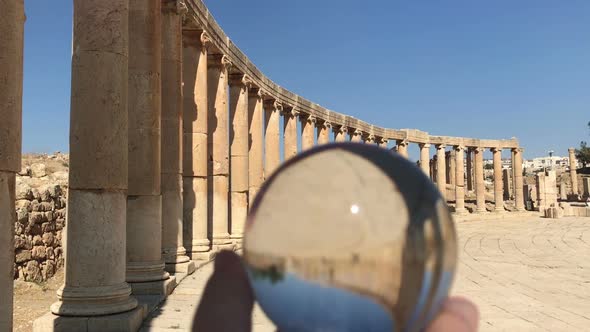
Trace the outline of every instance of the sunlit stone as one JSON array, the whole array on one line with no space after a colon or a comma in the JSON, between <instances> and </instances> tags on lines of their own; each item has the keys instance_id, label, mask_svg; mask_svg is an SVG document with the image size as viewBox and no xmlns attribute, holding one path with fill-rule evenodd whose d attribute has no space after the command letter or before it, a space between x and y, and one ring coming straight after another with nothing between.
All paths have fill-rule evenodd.
<instances>
[{"instance_id":1,"label":"sunlit stone","mask_svg":"<svg viewBox=\"0 0 590 332\"><path fill-rule=\"evenodd\" d=\"M404 158L377 147L351 143L322 146L299 155L281 167L265 184L253 204L245 231L244 254L258 302L281 331L418 331L431 319L449 290L456 262L456 246L455 231L447 207L436 188L420 169Z\"/></svg>"}]
</instances>

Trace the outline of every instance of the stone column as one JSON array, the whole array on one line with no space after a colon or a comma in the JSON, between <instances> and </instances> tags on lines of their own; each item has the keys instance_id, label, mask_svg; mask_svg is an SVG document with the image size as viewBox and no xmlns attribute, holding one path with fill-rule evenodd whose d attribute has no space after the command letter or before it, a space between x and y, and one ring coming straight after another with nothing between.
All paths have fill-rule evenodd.
<instances>
[{"instance_id":1,"label":"stone column","mask_svg":"<svg viewBox=\"0 0 590 332\"><path fill-rule=\"evenodd\" d=\"M75 316L98 316L125 312L137 308L137 301L130 295L131 289L125 280L126 254L126 197L128 182L128 119L127 98L128 76L128 0L107 0L103 1L75 0L74 8L70 127L70 159L67 213L68 220L63 241L65 256L65 283L57 292L59 301L50 306L54 315ZM35 330L66 331L65 317L59 317L49 314L35 321ZM132 312L141 322L142 310L138 308ZM63 320L61 326L55 325L57 319ZM87 330L87 322L82 329Z\"/></svg>"},{"instance_id":2,"label":"stone column","mask_svg":"<svg viewBox=\"0 0 590 332\"><path fill-rule=\"evenodd\" d=\"M437 186L442 195L443 199L447 199L446 194L446 190L445 155L446 151L445 150L446 146L443 144L436 144L435 147L436 148L437 160L436 171L437 171L436 175L437 181L436 179Z\"/></svg>"},{"instance_id":3,"label":"stone column","mask_svg":"<svg viewBox=\"0 0 590 332\"><path fill-rule=\"evenodd\" d=\"M263 152L264 148L263 137L263 96L259 89L250 89L250 93L248 101L249 137L250 135L248 158L249 162L248 175L248 198L250 203L253 202L264 180L264 165Z\"/></svg>"},{"instance_id":4,"label":"stone column","mask_svg":"<svg viewBox=\"0 0 590 332\"><path fill-rule=\"evenodd\" d=\"M292 108L285 108L283 113L284 119L284 135L283 139L284 147L284 157L285 161L293 157L297 154L297 142L297 119L299 112Z\"/></svg>"},{"instance_id":5,"label":"stone column","mask_svg":"<svg viewBox=\"0 0 590 332\"><path fill-rule=\"evenodd\" d=\"M213 200L209 204L212 229L211 234L212 244L215 250L227 247L232 243L229 234L229 213L228 209L229 189L229 142L228 119L228 72L231 64L226 56L219 54L213 54L208 57L208 122L209 138L210 163L209 184L210 182L209 198Z\"/></svg>"},{"instance_id":6,"label":"stone column","mask_svg":"<svg viewBox=\"0 0 590 332\"><path fill-rule=\"evenodd\" d=\"M381 147L387 149L388 145L388 139L386 138L380 138L377 140L379 147Z\"/></svg>"},{"instance_id":7,"label":"stone column","mask_svg":"<svg viewBox=\"0 0 590 332\"><path fill-rule=\"evenodd\" d=\"M352 136L351 137L351 141L354 142L361 143L362 141L363 132L361 130L357 129L355 129Z\"/></svg>"},{"instance_id":8,"label":"stone column","mask_svg":"<svg viewBox=\"0 0 590 332\"><path fill-rule=\"evenodd\" d=\"M458 214L463 214L466 212L464 198L465 200L465 189L464 187L465 183L464 176L465 178L464 169L464 152L465 150L463 146L454 146L455 160L455 170L455 199L456 203L455 208L455 212Z\"/></svg>"},{"instance_id":9,"label":"stone column","mask_svg":"<svg viewBox=\"0 0 590 332\"><path fill-rule=\"evenodd\" d=\"M450 185L455 185L456 181L455 177L456 175L456 160L455 151L453 150L448 152L448 174L447 183L452 184Z\"/></svg>"},{"instance_id":10,"label":"stone column","mask_svg":"<svg viewBox=\"0 0 590 332\"><path fill-rule=\"evenodd\" d=\"M249 89L252 83L248 76L241 74L233 74L230 80L230 117L231 121L230 140L231 194L230 235L232 239L242 239L248 208L249 174L249 124L248 119Z\"/></svg>"},{"instance_id":11,"label":"stone column","mask_svg":"<svg viewBox=\"0 0 590 332\"><path fill-rule=\"evenodd\" d=\"M473 152L471 148L468 148L466 152L466 173L467 187L467 191L472 191L474 190L473 179L473 165L472 156Z\"/></svg>"},{"instance_id":12,"label":"stone column","mask_svg":"<svg viewBox=\"0 0 590 332\"><path fill-rule=\"evenodd\" d=\"M493 165L494 187L494 191L495 207L494 212L504 212L503 199L503 188L502 173L501 148L491 148L490 150L493 154Z\"/></svg>"},{"instance_id":13,"label":"stone column","mask_svg":"<svg viewBox=\"0 0 590 332\"><path fill-rule=\"evenodd\" d=\"M170 277L164 270L164 263L162 259L161 160L160 142L161 136L161 0L129 0L129 98L128 102L129 136L128 147L129 151L128 170L127 225L127 282L131 283L134 294L167 294L162 282Z\"/></svg>"},{"instance_id":14,"label":"stone column","mask_svg":"<svg viewBox=\"0 0 590 332\"><path fill-rule=\"evenodd\" d=\"M334 141L337 142L345 142L347 141L347 137L348 127L343 125L338 126L340 127L334 128L333 127L334 133Z\"/></svg>"},{"instance_id":15,"label":"stone column","mask_svg":"<svg viewBox=\"0 0 590 332\"><path fill-rule=\"evenodd\" d=\"M371 134L367 137L366 142L367 144L374 145L376 144L376 139L375 135Z\"/></svg>"},{"instance_id":16,"label":"stone column","mask_svg":"<svg viewBox=\"0 0 590 332\"><path fill-rule=\"evenodd\" d=\"M435 183L437 182L436 175L437 177L437 157L435 154L432 159L430 161L430 173L432 181Z\"/></svg>"},{"instance_id":17,"label":"stone column","mask_svg":"<svg viewBox=\"0 0 590 332\"><path fill-rule=\"evenodd\" d=\"M302 151L312 148L314 145L314 134L315 136L314 130L316 122L315 116L311 115L301 116L301 133L302 131L301 141Z\"/></svg>"},{"instance_id":18,"label":"stone column","mask_svg":"<svg viewBox=\"0 0 590 332\"><path fill-rule=\"evenodd\" d=\"M484 169L483 166L483 155L484 149L479 147L473 149L475 162L474 166L475 170L474 174L475 176L476 204L476 212L481 213L486 212L485 195Z\"/></svg>"},{"instance_id":19,"label":"stone column","mask_svg":"<svg viewBox=\"0 0 590 332\"><path fill-rule=\"evenodd\" d=\"M177 0L163 0L162 5L162 73L161 158L162 225L162 252L167 272L178 272L191 273L194 269L194 263L189 263L189 258L183 245L183 221L182 182L182 60L182 9Z\"/></svg>"},{"instance_id":20,"label":"stone column","mask_svg":"<svg viewBox=\"0 0 590 332\"><path fill-rule=\"evenodd\" d=\"M265 100L265 149L264 154L265 158L264 169L264 179L268 178L279 166L281 162L280 153L280 113L282 112L283 108L282 104L273 100Z\"/></svg>"},{"instance_id":21,"label":"stone column","mask_svg":"<svg viewBox=\"0 0 590 332\"><path fill-rule=\"evenodd\" d=\"M16 220L15 207L15 174L21 170L22 114L23 66L23 45L24 23L25 17L23 0L9 0L0 2L0 11L2 16L0 20L0 44L2 49L0 59L0 120L0 172L0 234L0 285L0 327L0 331L12 331L13 325L13 304L14 224Z\"/></svg>"},{"instance_id":22,"label":"stone column","mask_svg":"<svg viewBox=\"0 0 590 332\"><path fill-rule=\"evenodd\" d=\"M316 123L317 127L317 143L318 145L330 143L329 136L330 131L332 126L330 122L328 121L319 121Z\"/></svg>"},{"instance_id":23,"label":"stone column","mask_svg":"<svg viewBox=\"0 0 590 332\"><path fill-rule=\"evenodd\" d=\"M196 30L184 30L182 35L183 49L182 61L183 79L183 179L183 229L184 245L192 260L209 260L210 242L208 236L209 187L208 176L209 171L208 132L208 47L210 40L206 33Z\"/></svg>"},{"instance_id":24,"label":"stone column","mask_svg":"<svg viewBox=\"0 0 590 332\"><path fill-rule=\"evenodd\" d=\"M570 173L572 189L572 194L578 196L579 194L578 182L577 175L577 165L575 153L575 149L574 148L570 148L568 149L570 168Z\"/></svg>"},{"instance_id":25,"label":"stone column","mask_svg":"<svg viewBox=\"0 0 590 332\"><path fill-rule=\"evenodd\" d=\"M408 158L408 148L409 142L406 140L397 140L397 151L399 154L405 158Z\"/></svg>"},{"instance_id":26,"label":"stone column","mask_svg":"<svg viewBox=\"0 0 590 332\"><path fill-rule=\"evenodd\" d=\"M514 169L513 168L514 188L514 194L515 206L517 211L525 211L524 198L524 194L522 162L522 158L523 148L516 148L512 150L512 161Z\"/></svg>"},{"instance_id":27,"label":"stone column","mask_svg":"<svg viewBox=\"0 0 590 332\"><path fill-rule=\"evenodd\" d=\"M422 170L426 175L426 176L430 177L430 171L431 169L429 153L430 155L430 144L428 143L422 143L419 145L420 149L420 167Z\"/></svg>"}]
</instances>

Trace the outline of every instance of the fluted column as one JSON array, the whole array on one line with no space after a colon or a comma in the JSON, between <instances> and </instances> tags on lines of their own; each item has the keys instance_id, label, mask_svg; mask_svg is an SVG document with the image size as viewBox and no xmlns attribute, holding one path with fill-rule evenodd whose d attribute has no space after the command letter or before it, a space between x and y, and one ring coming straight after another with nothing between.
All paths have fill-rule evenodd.
<instances>
[{"instance_id":1,"label":"fluted column","mask_svg":"<svg viewBox=\"0 0 590 332\"><path fill-rule=\"evenodd\" d=\"M513 176L514 180L514 192L515 206L517 211L525 211L524 201L523 182L522 157L523 148L513 148L512 151Z\"/></svg>"},{"instance_id":2,"label":"fluted column","mask_svg":"<svg viewBox=\"0 0 590 332\"><path fill-rule=\"evenodd\" d=\"M332 126L331 123L328 121L319 121L316 123L317 127L317 145L326 144L330 142L329 136Z\"/></svg>"},{"instance_id":3,"label":"fluted column","mask_svg":"<svg viewBox=\"0 0 590 332\"><path fill-rule=\"evenodd\" d=\"M0 67L0 223L0 272L0 320L0 331L12 331L13 325L13 301L14 227L16 216L14 208L15 198L15 174L21 170L22 114L23 66L23 45L24 23L25 17L23 0L8 0L0 2L0 42L1 48Z\"/></svg>"},{"instance_id":4,"label":"fluted column","mask_svg":"<svg viewBox=\"0 0 590 332\"><path fill-rule=\"evenodd\" d=\"M351 137L351 141L353 142L357 142L358 143L362 142L362 140L363 132L359 129L355 129Z\"/></svg>"},{"instance_id":5,"label":"fluted column","mask_svg":"<svg viewBox=\"0 0 590 332\"><path fill-rule=\"evenodd\" d=\"M475 162L474 169L475 167L475 179L476 201L476 212L481 213L486 212L485 197L485 185L484 178L483 157L484 149L479 147L473 149Z\"/></svg>"},{"instance_id":6,"label":"fluted column","mask_svg":"<svg viewBox=\"0 0 590 332\"><path fill-rule=\"evenodd\" d=\"M493 165L494 187L494 191L495 207L494 212L504 212L503 199L503 192L502 169L501 154L502 148L491 148L490 150L493 154Z\"/></svg>"},{"instance_id":7,"label":"fluted column","mask_svg":"<svg viewBox=\"0 0 590 332\"><path fill-rule=\"evenodd\" d=\"M464 186L465 182L464 177L464 152L465 150L463 146L454 146L455 158L455 195L455 199L456 203L455 208L455 213L462 214L466 212L464 198L465 200L465 190Z\"/></svg>"},{"instance_id":8,"label":"fluted column","mask_svg":"<svg viewBox=\"0 0 590 332\"><path fill-rule=\"evenodd\" d=\"M572 189L572 194L575 195L579 195L578 185L577 170L577 165L575 153L575 149L573 148L569 148L568 150L569 158L570 170L570 174Z\"/></svg>"},{"instance_id":9,"label":"fluted column","mask_svg":"<svg viewBox=\"0 0 590 332\"><path fill-rule=\"evenodd\" d=\"M347 137L348 127L343 125L341 125L333 128L334 132L334 141L337 142L345 142L347 141Z\"/></svg>"},{"instance_id":10,"label":"fluted column","mask_svg":"<svg viewBox=\"0 0 590 332\"><path fill-rule=\"evenodd\" d=\"M280 113L282 112L283 108L282 104L273 100L265 100L264 108L265 108L265 149L264 153L265 157L264 170L264 178L267 178L277 169L281 162L280 153Z\"/></svg>"},{"instance_id":11,"label":"fluted column","mask_svg":"<svg viewBox=\"0 0 590 332\"><path fill-rule=\"evenodd\" d=\"M208 236L209 186L209 154L208 147L209 143L208 122L208 47L210 39L207 33L195 30L185 30L182 37L183 47L183 138L183 225L184 245L192 260L208 259L210 248L210 240Z\"/></svg>"},{"instance_id":12,"label":"fluted column","mask_svg":"<svg viewBox=\"0 0 590 332\"><path fill-rule=\"evenodd\" d=\"M209 196L212 200L210 207L212 229L211 237L214 248L220 248L231 243L229 235L229 213L228 209L229 187L229 151L228 112L228 72L231 65L227 57L220 54L209 55L208 64L208 121L210 141L211 163L209 178L212 185Z\"/></svg>"},{"instance_id":13,"label":"fluted column","mask_svg":"<svg viewBox=\"0 0 590 332\"><path fill-rule=\"evenodd\" d=\"M388 147L388 139L386 138L380 138L377 140L379 147L386 148Z\"/></svg>"},{"instance_id":14,"label":"fluted column","mask_svg":"<svg viewBox=\"0 0 590 332\"><path fill-rule=\"evenodd\" d=\"M408 158L408 148L409 142L406 140L397 140L396 145L397 143L397 152L402 156L405 158Z\"/></svg>"},{"instance_id":15,"label":"fluted column","mask_svg":"<svg viewBox=\"0 0 590 332\"><path fill-rule=\"evenodd\" d=\"M250 94L248 100L248 110L249 132L250 139L249 144L248 158L249 162L248 175L248 196L249 202L253 202L264 180L264 165L263 152L264 148L263 125L263 115L264 111L263 106L263 95L259 89L250 89ZM252 204L249 204L249 209Z\"/></svg>"},{"instance_id":16,"label":"fluted column","mask_svg":"<svg viewBox=\"0 0 590 332\"><path fill-rule=\"evenodd\" d=\"M445 170L446 170L445 166L446 162L445 155L446 151L445 150L446 146L443 144L437 144L435 145L437 157L436 174L436 180L437 186L443 198L447 200L446 193L446 174Z\"/></svg>"},{"instance_id":17,"label":"fluted column","mask_svg":"<svg viewBox=\"0 0 590 332\"><path fill-rule=\"evenodd\" d=\"M138 302L130 295L131 289L125 281L126 253L126 195L128 183L128 119L127 98L128 76L128 0L107 0L103 1L75 0L74 9L70 126L70 149L69 182L67 210L68 221L64 240L65 262L65 283L57 292L59 301L50 306L55 315L78 316L96 316L124 312L136 308ZM51 324L50 329L58 331L67 329Z\"/></svg>"},{"instance_id":18,"label":"fluted column","mask_svg":"<svg viewBox=\"0 0 590 332\"><path fill-rule=\"evenodd\" d=\"M159 286L151 288L136 288L134 283L153 282L168 279L169 275L164 269L164 262L162 258L161 165L161 6L161 0L129 0L129 98L128 103L129 117L129 182L127 204L127 281L132 283L133 293L160 293L166 290Z\"/></svg>"},{"instance_id":19,"label":"fluted column","mask_svg":"<svg viewBox=\"0 0 590 332\"><path fill-rule=\"evenodd\" d=\"M241 74L234 74L230 80L230 116L231 122L230 139L231 191L230 236L234 239L242 239L248 209L249 173L249 126L248 119L249 89L252 83L248 76Z\"/></svg>"},{"instance_id":20,"label":"fluted column","mask_svg":"<svg viewBox=\"0 0 590 332\"><path fill-rule=\"evenodd\" d=\"M298 145L297 138L297 124L299 112L292 108L285 108L283 113L284 119L284 135L283 139L284 145L284 157L285 161L293 157L297 154L297 150Z\"/></svg>"},{"instance_id":21,"label":"fluted column","mask_svg":"<svg viewBox=\"0 0 590 332\"><path fill-rule=\"evenodd\" d=\"M473 157L473 152L470 148L466 150L466 175L467 187L467 191L472 191L474 190L473 179L473 160L472 155Z\"/></svg>"},{"instance_id":22,"label":"fluted column","mask_svg":"<svg viewBox=\"0 0 590 332\"><path fill-rule=\"evenodd\" d=\"M182 187L182 62L182 15L183 9L176 0L163 0L162 5L162 56L161 143L161 182L162 204L162 252L168 273L178 271L189 272L188 262L189 258L183 245L183 216ZM194 268L192 264L190 269Z\"/></svg>"},{"instance_id":23,"label":"fluted column","mask_svg":"<svg viewBox=\"0 0 590 332\"><path fill-rule=\"evenodd\" d=\"M430 172L431 168L430 163L430 144L428 143L422 143L419 145L420 149L420 167L422 170L426 175L426 176L430 177Z\"/></svg>"},{"instance_id":24,"label":"fluted column","mask_svg":"<svg viewBox=\"0 0 590 332\"><path fill-rule=\"evenodd\" d=\"M301 116L301 127L302 135L301 141L302 151L312 148L314 145L314 134L315 136L314 130L316 122L316 117L312 115Z\"/></svg>"}]
</instances>

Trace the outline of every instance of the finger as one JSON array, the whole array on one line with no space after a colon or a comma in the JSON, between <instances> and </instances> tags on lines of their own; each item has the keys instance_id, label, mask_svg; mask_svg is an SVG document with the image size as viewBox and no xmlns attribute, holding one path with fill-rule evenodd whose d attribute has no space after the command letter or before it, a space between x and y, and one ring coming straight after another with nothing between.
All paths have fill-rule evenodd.
<instances>
[{"instance_id":1,"label":"finger","mask_svg":"<svg viewBox=\"0 0 590 332\"><path fill-rule=\"evenodd\" d=\"M461 332L473 332L477 331L479 318L479 313L476 306L470 301L461 297L454 297L447 300L443 305L439 314L429 326L426 332L446 332L450 331Z\"/></svg>"},{"instance_id":2,"label":"finger","mask_svg":"<svg viewBox=\"0 0 590 332\"><path fill-rule=\"evenodd\" d=\"M193 331L251 331L251 319L254 299L252 291L249 284L247 275L241 263L239 256L232 252L228 251L223 251L216 255L214 264L215 270L205 286L202 298L196 313L193 325Z\"/></svg>"}]
</instances>

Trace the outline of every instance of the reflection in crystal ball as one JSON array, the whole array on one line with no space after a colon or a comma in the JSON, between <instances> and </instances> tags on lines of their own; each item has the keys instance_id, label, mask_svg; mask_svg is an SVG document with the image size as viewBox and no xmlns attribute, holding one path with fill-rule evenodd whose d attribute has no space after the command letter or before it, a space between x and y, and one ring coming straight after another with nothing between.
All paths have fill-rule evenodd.
<instances>
[{"instance_id":1,"label":"reflection in crystal ball","mask_svg":"<svg viewBox=\"0 0 590 332\"><path fill-rule=\"evenodd\" d=\"M263 310L282 332L297 331L419 331L435 315L451 284L456 262L456 246L455 231L447 206L434 185L414 164L382 148L354 143L326 145L301 154L285 163L266 182L252 205L244 236L244 255L253 289Z\"/></svg>"}]
</instances>

